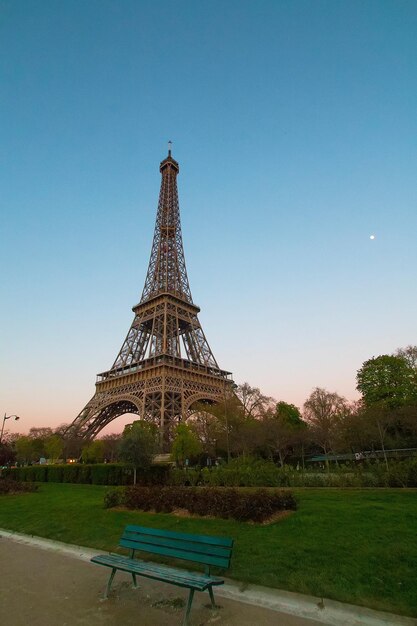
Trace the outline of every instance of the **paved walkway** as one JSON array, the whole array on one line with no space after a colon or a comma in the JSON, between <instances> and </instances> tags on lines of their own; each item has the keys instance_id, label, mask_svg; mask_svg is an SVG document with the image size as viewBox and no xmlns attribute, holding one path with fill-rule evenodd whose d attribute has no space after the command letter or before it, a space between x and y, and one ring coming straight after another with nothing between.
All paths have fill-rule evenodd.
<instances>
[{"instance_id":1,"label":"paved walkway","mask_svg":"<svg viewBox=\"0 0 417 626\"><path fill-rule=\"evenodd\" d=\"M98 551L0 531L0 623L9 626L134 626L181 626L187 590L139 578L140 589L132 589L130 575L117 572L109 600L103 600L102 596L108 577L108 569L89 563L89 557ZM215 611L211 610L207 594L196 593L190 616L190 626L322 626L326 625L339 626L417 626L417 620L393 616L326 600L323 608L315 598L251 586L245 589L231 582L215 590L216 601L220 608Z\"/></svg>"}]
</instances>

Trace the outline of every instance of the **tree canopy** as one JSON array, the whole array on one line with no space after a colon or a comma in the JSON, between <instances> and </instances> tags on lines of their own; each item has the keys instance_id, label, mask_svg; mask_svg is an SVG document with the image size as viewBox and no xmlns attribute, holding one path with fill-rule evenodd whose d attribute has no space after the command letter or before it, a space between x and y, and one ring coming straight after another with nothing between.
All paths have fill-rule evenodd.
<instances>
[{"instance_id":1,"label":"tree canopy","mask_svg":"<svg viewBox=\"0 0 417 626\"><path fill-rule=\"evenodd\" d=\"M137 420L130 424L125 426L119 446L119 455L120 459L129 463L134 467L134 483L136 483L136 472L138 468L145 469L149 467L158 448L158 431L156 425L142 420Z\"/></svg>"},{"instance_id":2,"label":"tree canopy","mask_svg":"<svg viewBox=\"0 0 417 626\"><path fill-rule=\"evenodd\" d=\"M325 454L334 449L336 439L338 435L340 423L349 413L349 405L346 399L335 392L330 392L322 388L316 387L304 404L304 417L311 427L313 438L322 449Z\"/></svg>"},{"instance_id":3,"label":"tree canopy","mask_svg":"<svg viewBox=\"0 0 417 626\"><path fill-rule=\"evenodd\" d=\"M171 453L174 460L181 465L183 465L187 459L197 456L202 452L202 446L196 434L192 431L190 427L185 424L179 424L176 429Z\"/></svg>"},{"instance_id":4,"label":"tree canopy","mask_svg":"<svg viewBox=\"0 0 417 626\"><path fill-rule=\"evenodd\" d=\"M362 395L364 403L367 407L378 405L387 408L395 408L409 404L412 404L417 401L417 371L411 367L403 357L390 355L382 355L365 361L360 369L357 373L357 383L356 388Z\"/></svg>"}]
</instances>

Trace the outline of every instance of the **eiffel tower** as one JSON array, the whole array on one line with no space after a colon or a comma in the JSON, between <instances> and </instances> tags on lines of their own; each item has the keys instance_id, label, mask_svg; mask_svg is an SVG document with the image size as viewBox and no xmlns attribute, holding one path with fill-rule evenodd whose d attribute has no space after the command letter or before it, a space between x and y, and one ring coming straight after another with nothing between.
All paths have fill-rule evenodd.
<instances>
[{"instance_id":1,"label":"eiffel tower","mask_svg":"<svg viewBox=\"0 0 417 626\"><path fill-rule=\"evenodd\" d=\"M199 307L193 303L186 269L181 230L177 183L179 164L171 157L171 141L167 157L160 163L160 171L162 176L156 222L148 270L140 302L133 307L134 318L125 340L111 368L97 375L96 390L94 395L72 423L69 430L86 439L94 438L109 422L126 413L133 413L157 425L159 430L161 450L168 451L174 428L179 422L190 416L196 403L221 403L233 385L231 373L220 369L210 348L198 319Z\"/></svg>"}]
</instances>

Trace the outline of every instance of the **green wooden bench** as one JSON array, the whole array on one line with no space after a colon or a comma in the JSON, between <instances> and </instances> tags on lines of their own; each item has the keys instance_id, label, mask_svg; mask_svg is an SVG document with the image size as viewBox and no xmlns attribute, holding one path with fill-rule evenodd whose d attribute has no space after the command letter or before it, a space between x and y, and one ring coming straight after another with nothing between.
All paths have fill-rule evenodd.
<instances>
[{"instance_id":1,"label":"green wooden bench","mask_svg":"<svg viewBox=\"0 0 417 626\"><path fill-rule=\"evenodd\" d=\"M200 535L194 535L137 526L127 525L118 545L131 551L128 557L117 554L106 554L94 556L91 562L111 568L111 572L105 594L107 598L114 577L117 569L132 574L133 586L137 586L136 576L141 576L161 581L189 589L189 596L182 626L187 626L190 611L195 591L209 591L212 607L216 607L214 599L213 586L224 584L224 579L210 575L210 567L215 566L226 570L230 565L233 540L228 538ZM204 573L187 571L178 567L147 561L143 561L135 558L135 551L192 562L206 566Z\"/></svg>"}]
</instances>

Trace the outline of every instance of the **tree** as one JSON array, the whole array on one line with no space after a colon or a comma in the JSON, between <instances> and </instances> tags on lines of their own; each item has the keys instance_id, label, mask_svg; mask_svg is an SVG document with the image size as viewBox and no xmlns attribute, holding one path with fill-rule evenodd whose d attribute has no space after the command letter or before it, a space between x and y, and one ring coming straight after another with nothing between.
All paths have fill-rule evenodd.
<instances>
[{"instance_id":1,"label":"tree","mask_svg":"<svg viewBox=\"0 0 417 626\"><path fill-rule=\"evenodd\" d=\"M64 447L63 451L63 455L64 459L72 458L73 459L79 459L81 455L82 449L85 444L85 440L81 436L79 433L75 432L70 428L70 424L61 424L55 429L54 434L58 435L63 441Z\"/></svg>"},{"instance_id":2,"label":"tree","mask_svg":"<svg viewBox=\"0 0 417 626\"><path fill-rule=\"evenodd\" d=\"M137 473L137 469L147 469L151 464L152 460L158 449L158 430L155 425L141 420L137 420L130 424L125 426L119 445L119 458L124 461L131 464L134 470L134 484L136 484Z\"/></svg>"},{"instance_id":3,"label":"tree","mask_svg":"<svg viewBox=\"0 0 417 626\"><path fill-rule=\"evenodd\" d=\"M252 387L246 382L236 387L235 394L241 403L245 417L252 417L257 418L263 416L267 410L274 402L273 398L267 396L261 393L259 388Z\"/></svg>"},{"instance_id":4,"label":"tree","mask_svg":"<svg viewBox=\"0 0 417 626\"><path fill-rule=\"evenodd\" d=\"M417 371L412 368L403 357L388 355L382 355L368 360L362 364L362 366L357 373L357 383L356 388L361 393L365 406L370 407L380 406L380 408L391 409L417 402Z\"/></svg>"},{"instance_id":5,"label":"tree","mask_svg":"<svg viewBox=\"0 0 417 626\"><path fill-rule=\"evenodd\" d=\"M46 453L46 457L54 461L58 459L62 458L63 448L64 450L64 444L62 438L55 434L51 434L44 442L44 448Z\"/></svg>"},{"instance_id":6,"label":"tree","mask_svg":"<svg viewBox=\"0 0 417 626\"><path fill-rule=\"evenodd\" d=\"M34 461L39 459L39 455L36 450L36 444L35 440L28 436L21 436L15 441L14 446L15 446L17 461L25 463L30 463Z\"/></svg>"},{"instance_id":7,"label":"tree","mask_svg":"<svg viewBox=\"0 0 417 626\"><path fill-rule=\"evenodd\" d=\"M116 461L118 458L119 447L121 439L121 434L109 434L105 435L101 438L104 444L104 456L107 461L112 462Z\"/></svg>"},{"instance_id":8,"label":"tree","mask_svg":"<svg viewBox=\"0 0 417 626\"><path fill-rule=\"evenodd\" d=\"M302 419L299 409L294 405L281 401L276 404L275 411L266 415L263 421L264 425L264 435L265 443L271 452L278 455L281 466L283 466L286 458L292 451L294 446L301 443L303 445L300 435L305 432L306 424Z\"/></svg>"},{"instance_id":9,"label":"tree","mask_svg":"<svg viewBox=\"0 0 417 626\"><path fill-rule=\"evenodd\" d=\"M15 461L16 455L15 451L9 441L5 441L4 437L0 444L0 467L12 464Z\"/></svg>"},{"instance_id":10,"label":"tree","mask_svg":"<svg viewBox=\"0 0 417 626\"><path fill-rule=\"evenodd\" d=\"M200 441L190 427L185 424L179 424L175 431L175 436L173 441L171 454L173 459L183 467L185 460L196 456L202 452L202 447Z\"/></svg>"},{"instance_id":11,"label":"tree","mask_svg":"<svg viewBox=\"0 0 417 626\"><path fill-rule=\"evenodd\" d=\"M276 406L275 415L280 419L287 425L291 427L299 428L304 426L305 424L302 419L301 414L299 408L292 404L289 404L283 401L279 401Z\"/></svg>"},{"instance_id":12,"label":"tree","mask_svg":"<svg viewBox=\"0 0 417 626\"><path fill-rule=\"evenodd\" d=\"M217 425L215 436L216 442L216 447L220 450L225 451L229 462L231 455L250 454L258 447L261 439L261 420L254 417L245 411L244 407L237 395L229 391L225 396L223 401L207 409L215 416Z\"/></svg>"},{"instance_id":13,"label":"tree","mask_svg":"<svg viewBox=\"0 0 417 626\"><path fill-rule=\"evenodd\" d=\"M96 439L96 440L85 443L82 449L81 458L84 463L102 463L104 460L104 443L101 439Z\"/></svg>"},{"instance_id":14,"label":"tree","mask_svg":"<svg viewBox=\"0 0 417 626\"><path fill-rule=\"evenodd\" d=\"M48 427L32 427L29 431L29 436L33 439L39 439L44 440L51 436L53 433L52 428Z\"/></svg>"},{"instance_id":15,"label":"tree","mask_svg":"<svg viewBox=\"0 0 417 626\"><path fill-rule=\"evenodd\" d=\"M217 418L211 413L207 411L205 406L203 405L197 407L198 410L189 417L187 421L187 426L194 432L201 444L203 451L211 455L216 455L217 444L222 438L221 430Z\"/></svg>"},{"instance_id":16,"label":"tree","mask_svg":"<svg viewBox=\"0 0 417 626\"><path fill-rule=\"evenodd\" d=\"M379 438L376 434L374 426L365 416L363 402L357 401L350 404L350 411L341 422L339 425L336 441L337 451L344 452L348 451L357 452L373 449L375 443Z\"/></svg>"},{"instance_id":17,"label":"tree","mask_svg":"<svg viewBox=\"0 0 417 626\"><path fill-rule=\"evenodd\" d=\"M413 369L417 371L417 346L408 345L406 348L400 348L396 350L394 356L401 358Z\"/></svg>"},{"instance_id":18,"label":"tree","mask_svg":"<svg viewBox=\"0 0 417 626\"><path fill-rule=\"evenodd\" d=\"M349 406L347 400L343 397L334 392L330 392L322 388L316 387L304 404L304 418L311 427L313 438L323 451L325 455L333 451L339 431L340 423L349 413Z\"/></svg>"}]
</instances>

